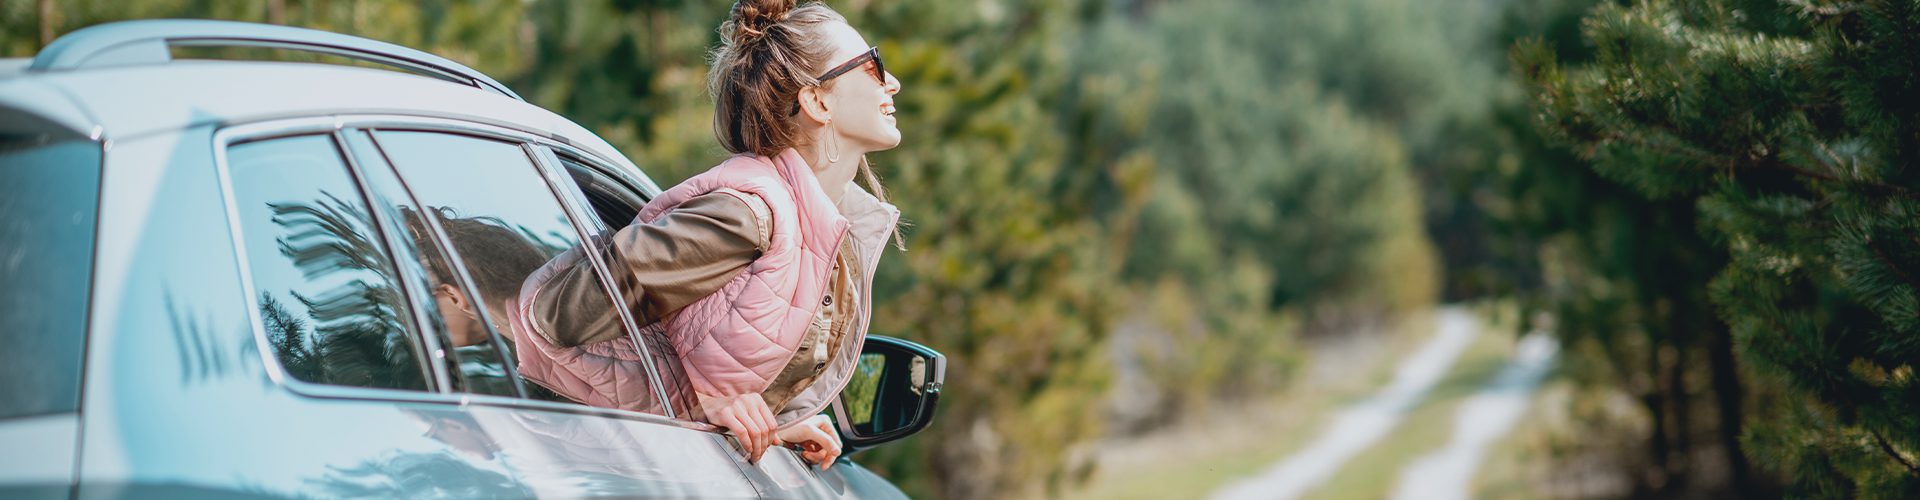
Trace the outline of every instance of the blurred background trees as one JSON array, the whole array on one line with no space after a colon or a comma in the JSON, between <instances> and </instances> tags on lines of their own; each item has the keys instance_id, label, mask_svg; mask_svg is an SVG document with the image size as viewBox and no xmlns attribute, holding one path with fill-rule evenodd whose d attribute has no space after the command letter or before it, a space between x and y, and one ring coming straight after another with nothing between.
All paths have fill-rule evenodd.
<instances>
[{"instance_id":1,"label":"blurred background trees","mask_svg":"<svg viewBox=\"0 0 1920 500\"><path fill-rule=\"evenodd\" d=\"M1920 305L1913 171L1920 21L1914 1L1661 0L1627 1L1208 0L874 1L831 1L881 52L906 89L897 98L903 146L871 157L909 224L908 251L886 256L879 271L874 332L924 341L954 359L941 416L925 433L859 457L918 496L957 498L1046 495L1074 486L1098 466L1088 444L1111 436L1150 432L1217 407L1287 389L1314 343L1374 331L1443 302L1509 297L1549 315L1566 348L1562 373L1581 388L1570 409L1592 432L1560 454L1603 457L1605 466L1628 471L1639 494L1770 492L1780 483L1801 494L1914 496L1920 478L1914 373ZM0 3L0 54L27 57L55 35L112 19L198 17L282 23L361 35L431 51L471 65L610 140L665 186L705 169L725 156L711 137L704 58L729 2L684 0L141 0L19 0Z\"/></svg>"},{"instance_id":2,"label":"blurred background trees","mask_svg":"<svg viewBox=\"0 0 1920 500\"><path fill-rule=\"evenodd\" d=\"M1745 486L1745 456L1784 476L1791 496L1895 498L1920 494L1920 475L1911 450L1920 449L1920 390L1911 373L1920 353L1916 325L1920 239L1916 239L1914 161L1920 132L1920 30L1920 5L1910 1L1770 2L1728 0L1655 2L1600 6L1584 20L1583 36L1593 49L1590 60L1562 61L1544 42L1523 43L1514 51L1542 131L1590 163L1598 174L1646 198L1638 207L1667 206L1693 240L1636 242L1671 260L1699 252L1704 257L1658 268L1665 275L1684 269L1676 283L1637 278L1670 303L1661 311L1679 327L1656 333L1676 345L1703 344L1721 419L1719 429L1737 486ZM1681 317L1702 306L1702 296L1718 314L1718 321Z\"/></svg>"}]
</instances>

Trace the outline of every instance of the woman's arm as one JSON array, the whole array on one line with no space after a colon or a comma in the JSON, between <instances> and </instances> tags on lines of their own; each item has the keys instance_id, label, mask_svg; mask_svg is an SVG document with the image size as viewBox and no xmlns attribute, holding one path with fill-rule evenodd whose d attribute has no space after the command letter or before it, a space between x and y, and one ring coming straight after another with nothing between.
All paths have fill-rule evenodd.
<instances>
[{"instance_id":1,"label":"woman's arm","mask_svg":"<svg viewBox=\"0 0 1920 500\"><path fill-rule=\"evenodd\" d=\"M739 197L721 192L694 197L650 223L635 222L605 237L606 260L640 325L652 323L716 291L758 257L764 242L757 218L751 207ZM564 348L615 339L623 333L587 260L579 258L578 263L556 274L544 287L534 307L542 332L555 344Z\"/></svg>"},{"instance_id":2,"label":"woman's arm","mask_svg":"<svg viewBox=\"0 0 1920 500\"><path fill-rule=\"evenodd\" d=\"M711 294L746 269L759 255L766 244L756 211L739 195L717 192L694 197L651 223L634 223L615 233L611 239L612 258L608 260L619 280L632 280L621 285L631 293L637 322L651 324Z\"/></svg>"}]
</instances>

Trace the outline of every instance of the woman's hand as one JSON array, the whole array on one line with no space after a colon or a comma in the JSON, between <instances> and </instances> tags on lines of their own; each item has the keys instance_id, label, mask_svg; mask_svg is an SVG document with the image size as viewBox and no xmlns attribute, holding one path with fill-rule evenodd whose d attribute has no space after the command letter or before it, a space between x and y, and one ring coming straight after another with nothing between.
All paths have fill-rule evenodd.
<instances>
[{"instance_id":1,"label":"woman's hand","mask_svg":"<svg viewBox=\"0 0 1920 500\"><path fill-rule=\"evenodd\" d=\"M757 463L767 448L774 444L775 418L760 395L755 393L728 397L710 399L701 394L702 408L710 423L727 428L737 439L751 463Z\"/></svg>"},{"instance_id":2,"label":"woman's hand","mask_svg":"<svg viewBox=\"0 0 1920 500\"><path fill-rule=\"evenodd\" d=\"M822 470L828 469L841 453L841 444L829 418L825 415L816 415L779 431L776 436L783 444L798 445L802 448L802 455L806 460L818 464Z\"/></svg>"}]
</instances>

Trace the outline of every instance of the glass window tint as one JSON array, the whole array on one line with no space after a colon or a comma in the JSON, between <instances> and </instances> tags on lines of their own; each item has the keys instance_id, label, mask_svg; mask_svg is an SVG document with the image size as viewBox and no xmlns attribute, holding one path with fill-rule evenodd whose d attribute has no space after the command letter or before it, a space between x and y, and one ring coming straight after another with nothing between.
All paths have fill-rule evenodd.
<instances>
[{"instance_id":1,"label":"glass window tint","mask_svg":"<svg viewBox=\"0 0 1920 500\"><path fill-rule=\"evenodd\" d=\"M509 340L518 338L511 325L510 311L519 306L519 293L526 278L544 265L580 245L580 237L525 150L516 144L466 136L426 132L380 131L374 135L379 146L400 173L418 201L438 220L478 292L494 330ZM628 338L612 307L614 303L590 268L578 275L586 277L568 303L564 321L553 322L554 328L566 327L571 334L622 341ZM535 396L570 401L546 389L560 389L552 382L529 376L528 390ZM620 405L627 409L660 413L650 389L642 389L647 399ZM472 336L485 335L484 326L474 321ZM443 301L451 324L456 316ZM570 261L585 263L574 251ZM645 387L645 380L627 380L622 383L638 383ZM451 276L451 266L438 271Z\"/></svg>"},{"instance_id":2,"label":"glass window tint","mask_svg":"<svg viewBox=\"0 0 1920 500\"><path fill-rule=\"evenodd\" d=\"M343 136L351 152L361 165L362 180L369 188L384 229L399 236L388 241L397 245L393 253L417 310L417 317L438 340L430 345L429 360L443 363L434 366L451 366L450 391L500 395L516 395L515 389L504 363L511 355L482 330L474 329L476 313L464 300L468 295L463 281L453 278L450 261L422 213L414 208L405 189L364 131L353 131Z\"/></svg>"},{"instance_id":3,"label":"glass window tint","mask_svg":"<svg viewBox=\"0 0 1920 500\"><path fill-rule=\"evenodd\" d=\"M606 234L632 223L647 199L639 192L631 189L582 161L570 156L560 155L559 160L576 185L570 187L577 188L597 219L586 221L589 231L596 234ZM660 329L643 325L637 338L646 344L662 385L677 415L690 415L697 399L676 351ZM632 282L631 273L623 273L616 267L613 271L617 284L622 278ZM615 290L636 290L639 286L623 284Z\"/></svg>"},{"instance_id":4,"label":"glass window tint","mask_svg":"<svg viewBox=\"0 0 1920 500\"><path fill-rule=\"evenodd\" d=\"M90 283L90 271L100 176L100 145L82 140L48 142L39 136L0 136L0 207L0 330L7 340L5 349L0 349L0 418L77 410Z\"/></svg>"},{"instance_id":5,"label":"glass window tint","mask_svg":"<svg viewBox=\"0 0 1920 500\"><path fill-rule=\"evenodd\" d=\"M559 156L560 161L570 176L580 188L585 199L599 221L599 227L621 227L631 222L645 202L638 193L624 187L607 175L598 172L584 163L567 156Z\"/></svg>"},{"instance_id":6,"label":"glass window tint","mask_svg":"<svg viewBox=\"0 0 1920 500\"><path fill-rule=\"evenodd\" d=\"M473 300L452 259L435 238L436 231L429 226L436 224L458 251L481 256L499 256L498 261L537 268L544 260L544 254L517 242L519 235L497 219L482 217L462 217L450 207L433 207L425 211L405 205L396 208L417 261L412 263L426 280L426 295L432 297L431 306L441 345L453 347L447 351L455 368L455 391L508 396L517 395L506 361L512 358L508 313L505 304L482 309L481 302L496 302L513 296L495 282L504 279L488 270L469 271L483 300Z\"/></svg>"},{"instance_id":7,"label":"glass window tint","mask_svg":"<svg viewBox=\"0 0 1920 500\"><path fill-rule=\"evenodd\" d=\"M369 215L368 206L330 137L317 135L249 142L229 149L232 187L252 279L270 347L288 373L301 380L327 384L387 389L426 390L424 365L394 268Z\"/></svg>"}]
</instances>

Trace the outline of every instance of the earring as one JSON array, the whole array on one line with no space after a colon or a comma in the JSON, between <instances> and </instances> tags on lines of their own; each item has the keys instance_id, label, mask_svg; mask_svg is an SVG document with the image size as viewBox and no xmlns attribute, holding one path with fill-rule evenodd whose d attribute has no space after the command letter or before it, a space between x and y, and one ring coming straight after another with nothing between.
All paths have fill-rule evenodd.
<instances>
[{"instance_id":1,"label":"earring","mask_svg":"<svg viewBox=\"0 0 1920 500\"><path fill-rule=\"evenodd\" d=\"M827 158L830 163L836 163L839 161L840 149L837 138L837 128L832 126L831 121L827 121L830 127L829 135L832 140L832 152Z\"/></svg>"}]
</instances>

